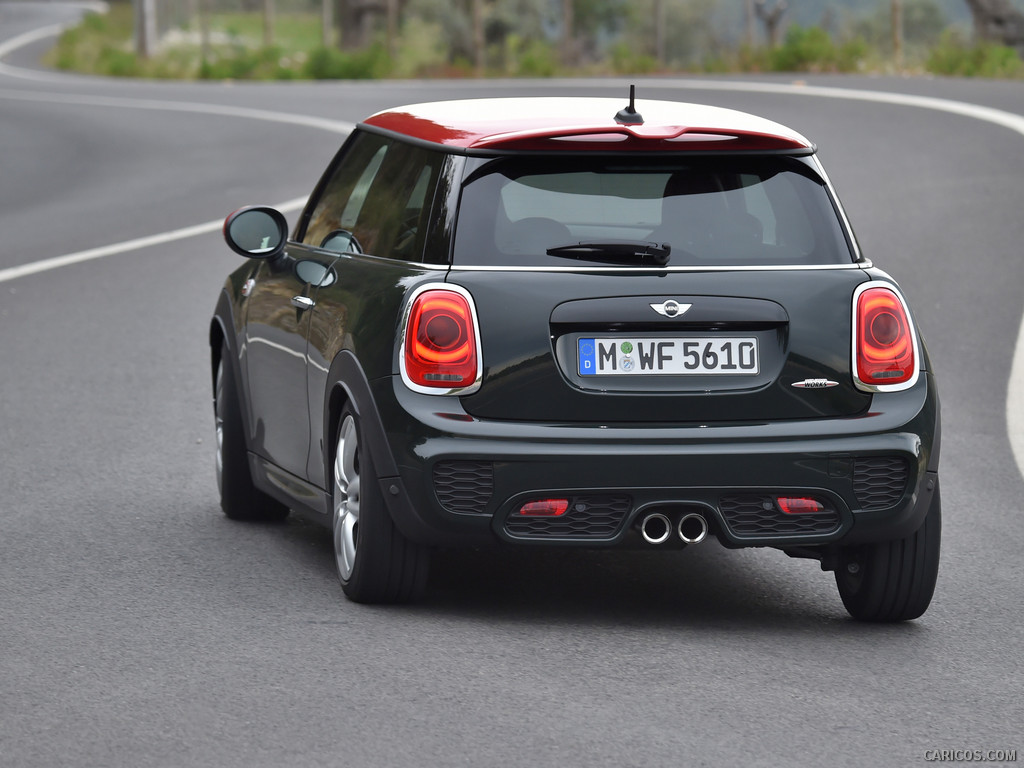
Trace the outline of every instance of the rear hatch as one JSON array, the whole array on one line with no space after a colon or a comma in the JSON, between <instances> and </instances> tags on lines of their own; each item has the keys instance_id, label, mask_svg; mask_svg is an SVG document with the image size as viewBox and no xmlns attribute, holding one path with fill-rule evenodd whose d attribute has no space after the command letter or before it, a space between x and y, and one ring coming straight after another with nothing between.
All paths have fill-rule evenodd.
<instances>
[{"instance_id":1,"label":"rear hatch","mask_svg":"<svg viewBox=\"0 0 1024 768\"><path fill-rule=\"evenodd\" d=\"M852 296L867 276L856 266L851 242L830 191L811 159L784 156L606 157L579 156L470 159L462 192L450 281L467 288L476 302L484 365L482 388L462 400L467 412L479 418L599 423L720 423L853 416L865 411L871 398L854 387L850 368Z\"/></svg>"},{"instance_id":2,"label":"rear hatch","mask_svg":"<svg viewBox=\"0 0 1024 768\"><path fill-rule=\"evenodd\" d=\"M469 290L477 305L484 365L483 385L477 393L462 399L467 412L479 418L603 423L640 422L761 422L770 420L854 416L868 408L870 397L854 388L850 371L851 299L855 287L866 278L860 270L646 274L518 272L457 272L451 279ZM656 311L666 305L680 307L674 317Z\"/></svg>"}]
</instances>

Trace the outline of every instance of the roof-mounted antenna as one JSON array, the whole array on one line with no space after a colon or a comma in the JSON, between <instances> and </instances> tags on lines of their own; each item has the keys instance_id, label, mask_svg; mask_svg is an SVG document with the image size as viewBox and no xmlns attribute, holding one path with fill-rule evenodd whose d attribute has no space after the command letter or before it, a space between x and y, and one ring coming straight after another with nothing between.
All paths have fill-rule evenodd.
<instances>
[{"instance_id":1,"label":"roof-mounted antenna","mask_svg":"<svg viewBox=\"0 0 1024 768\"><path fill-rule=\"evenodd\" d=\"M615 121L621 124L629 125L644 124L643 117L635 110L635 85L630 84L630 98L629 105L618 112L615 117Z\"/></svg>"}]
</instances>

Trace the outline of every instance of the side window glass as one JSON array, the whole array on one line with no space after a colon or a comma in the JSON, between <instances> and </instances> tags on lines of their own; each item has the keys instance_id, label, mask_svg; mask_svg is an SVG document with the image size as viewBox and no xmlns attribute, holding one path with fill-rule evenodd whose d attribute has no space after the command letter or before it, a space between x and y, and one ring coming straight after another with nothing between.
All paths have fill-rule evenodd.
<instances>
[{"instance_id":1,"label":"side window glass","mask_svg":"<svg viewBox=\"0 0 1024 768\"><path fill-rule=\"evenodd\" d=\"M332 241L326 246L336 251L336 246L347 241L335 237L340 230L350 231L363 208L369 190L380 168L390 143L387 139L370 134L358 133L343 157L334 169L331 177L323 187L309 220L302 242L315 247L322 247L328 239Z\"/></svg>"},{"instance_id":2,"label":"side window glass","mask_svg":"<svg viewBox=\"0 0 1024 768\"><path fill-rule=\"evenodd\" d=\"M358 135L326 185L313 210L302 242L318 248L363 253L390 258L415 261L422 261L425 239L439 174L446 155L442 152L433 151L371 134L363 133Z\"/></svg>"},{"instance_id":3,"label":"side window glass","mask_svg":"<svg viewBox=\"0 0 1024 768\"><path fill-rule=\"evenodd\" d=\"M371 182L365 198L350 228L365 253L390 258L414 261L422 261L426 233L440 169L445 157L444 153L421 148L395 141L390 146Z\"/></svg>"},{"instance_id":4,"label":"side window glass","mask_svg":"<svg viewBox=\"0 0 1024 768\"><path fill-rule=\"evenodd\" d=\"M370 162L366 167L357 182L340 217L340 225L342 229L351 230L355 225L364 204L370 188L382 164L387 147L382 145L373 156Z\"/></svg>"}]
</instances>

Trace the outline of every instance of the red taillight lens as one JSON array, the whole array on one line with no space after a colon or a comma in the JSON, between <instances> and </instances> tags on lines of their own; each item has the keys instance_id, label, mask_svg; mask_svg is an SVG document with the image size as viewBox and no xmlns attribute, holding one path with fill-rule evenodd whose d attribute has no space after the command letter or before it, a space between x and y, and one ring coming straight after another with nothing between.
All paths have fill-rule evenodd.
<instances>
[{"instance_id":1,"label":"red taillight lens","mask_svg":"<svg viewBox=\"0 0 1024 768\"><path fill-rule=\"evenodd\" d=\"M518 514L525 516L550 516L552 517L564 515L568 509L569 503L567 499L547 499L530 502L523 505Z\"/></svg>"},{"instance_id":2,"label":"red taillight lens","mask_svg":"<svg viewBox=\"0 0 1024 768\"><path fill-rule=\"evenodd\" d=\"M417 295L410 310L403 353L405 371L408 381L417 386L448 390L469 387L477 381L479 367L476 334L473 311L468 297L451 289L431 289Z\"/></svg>"},{"instance_id":3,"label":"red taillight lens","mask_svg":"<svg viewBox=\"0 0 1024 768\"><path fill-rule=\"evenodd\" d=\"M787 514L800 514L815 513L824 511L824 505L815 499L808 497L778 497L776 501L781 511Z\"/></svg>"},{"instance_id":4,"label":"red taillight lens","mask_svg":"<svg viewBox=\"0 0 1024 768\"><path fill-rule=\"evenodd\" d=\"M862 291L857 300L855 338L856 372L858 380L870 386L893 385L911 381L916 371L916 365L913 334L907 313L900 298L893 290L883 287L874 287Z\"/></svg>"}]
</instances>

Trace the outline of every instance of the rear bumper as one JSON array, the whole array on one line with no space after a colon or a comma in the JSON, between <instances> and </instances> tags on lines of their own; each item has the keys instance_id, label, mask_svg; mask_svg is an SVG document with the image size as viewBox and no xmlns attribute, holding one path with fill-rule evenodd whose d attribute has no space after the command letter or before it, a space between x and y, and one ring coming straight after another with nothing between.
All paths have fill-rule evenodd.
<instances>
[{"instance_id":1,"label":"rear bumper","mask_svg":"<svg viewBox=\"0 0 1024 768\"><path fill-rule=\"evenodd\" d=\"M572 546L625 546L643 543L637 532L640 519L656 510L675 521L692 512L702 515L722 544L731 547L762 546L787 547L847 544L904 537L919 528L937 482L939 405L931 375L923 375L916 386L904 392L875 395L870 412L856 418L739 425L590 425L478 420L466 414L457 399L411 393L396 376L373 383L371 387L398 475L381 481L396 523L406 536L428 545L476 544L497 539L512 543ZM558 518L528 518L519 513L524 503L551 498L568 500L570 509ZM811 497L825 508L820 515L786 515L775 502L779 496Z\"/></svg>"}]
</instances>

